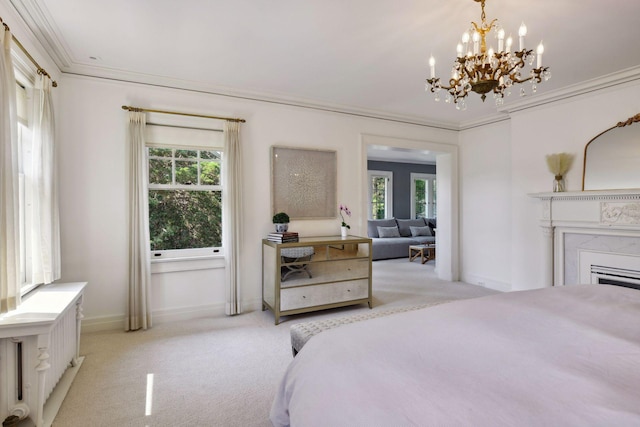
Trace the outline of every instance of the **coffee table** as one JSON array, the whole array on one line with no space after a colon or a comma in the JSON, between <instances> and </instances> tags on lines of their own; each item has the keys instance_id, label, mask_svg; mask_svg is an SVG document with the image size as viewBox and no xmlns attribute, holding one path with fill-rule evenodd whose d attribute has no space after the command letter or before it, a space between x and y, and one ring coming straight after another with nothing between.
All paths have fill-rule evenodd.
<instances>
[{"instance_id":1,"label":"coffee table","mask_svg":"<svg viewBox=\"0 0 640 427\"><path fill-rule=\"evenodd\" d=\"M436 244L426 244L422 245L409 245L409 261L411 262L420 255L421 258L421 263L423 264L431 259L435 259L436 253Z\"/></svg>"}]
</instances>

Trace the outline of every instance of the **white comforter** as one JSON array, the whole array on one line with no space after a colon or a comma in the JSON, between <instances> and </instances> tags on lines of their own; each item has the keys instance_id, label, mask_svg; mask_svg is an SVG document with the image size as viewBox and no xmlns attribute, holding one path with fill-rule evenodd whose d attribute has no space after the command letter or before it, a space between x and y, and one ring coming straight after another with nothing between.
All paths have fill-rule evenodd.
<instances>
[{"instance_id":1,"label":"white comforter","mask_svg":"<svg viewBox=\"0 0 640 427\"><path fill-rule=\"evenodd\" d=\"M610 285L577 285L501 294L451 303L346 325L320 333L311 339L289 366L276 395L270 417L274 426L553 426L640 426L640 291Z\"/></svg>"}]
</instances>

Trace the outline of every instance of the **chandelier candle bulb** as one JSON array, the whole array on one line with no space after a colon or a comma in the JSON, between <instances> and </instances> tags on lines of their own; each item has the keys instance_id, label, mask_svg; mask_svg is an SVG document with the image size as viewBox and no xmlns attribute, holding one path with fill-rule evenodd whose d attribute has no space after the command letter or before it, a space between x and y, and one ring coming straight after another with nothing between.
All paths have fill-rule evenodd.
<instances>
[{"instance_id":1,"label":"chandelier candle bulb","mask_svg":"<svg viewBox=\"0 0 640 427\"><path fill-rule=\"evenodd\" d=\"M466 32L462 33L462 50L463 52L467 52L467 55L468 57L471 52L469 49L469 33Z\"/></svg>"},{"instance_id":2,"label":"chandelier candle bulb","mask_svg":"<svg viewBox=\"0 0 640 427\"><path fill-rule=\"evenodd\" d=\"M523 21L519 29L519 50L523 50L524 48L524 37L526 36L527 32L527 28Z\"/></svg>"},{"instance_id":3,"label":"chandelier candle bulb","mask_svg":"<svg viewBox=\"0 0 640 427\"><path fill-rule=\"evenodd\" d=\"M475 55L477 55L479 52L479 44L480 36L478 32L476 31L475 30L472 37L473 43L473 50Z\"/></svg>"},{"instance_id":4,"label":"chandelier candle bulb","mask_svg":"<svg viewBox=\"0 0 640 427\"><path fill-rule=\"evenodd\" d=\"M513 41L513 40L511 36L509 36L506 40L506 52L508 53L510 52Z\"/></svg>"},{"instance_id":5,"label":"chandelier candle bulb","mask_svg":"<svg viewBox=\"0 0 640 427\"><path fill-rule=\"evenodd\" d=\"M498 51L501 52L503 51L504 43L504 38L505 34L504 29L500 29L498 32Z\"/></svg>"},{"instance_id":6,"label":"chandelier candle bulb","mask_svg":"<svg viewBox=\"0 0 640 427\"><path fill-rule=\"evenodd\" d=\"M435 76L435 58L431 55L429 59L430 72L431 78L434 78Z\"/></svg>"},{"instance_id":7,"label":"chandelier candle bulb","mask_svg":"<svg viewBox=\"0 0 640 427\"><path fill-rule=\"evenodd\" d=\"M461 43L458 43L456 49L457 53L457 57L460 58L463 56L463 47Z\"/></svg>"},{"instance_id":8,"label":"chandelier candle bulb","mask_svg":"<svg viewBox=\"0 0 640 427\"><path fill-rule=\"evenodd\" d=\"M544 51L544 47L541 41L537 48L537 67L535 68L541 68L542 64L542 55Z\"/></svg>"}]
</instances>

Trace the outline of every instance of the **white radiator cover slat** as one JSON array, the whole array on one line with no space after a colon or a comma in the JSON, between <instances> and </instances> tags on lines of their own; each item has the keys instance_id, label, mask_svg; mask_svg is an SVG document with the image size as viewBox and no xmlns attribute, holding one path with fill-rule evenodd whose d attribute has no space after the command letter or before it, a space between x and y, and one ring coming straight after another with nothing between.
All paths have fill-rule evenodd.
<instances>
[{"instance_id":1,"label":"white radiator cover slat","mask_svg":"<svg viewBox=\"0 0 640 427\"><path fill-rule=\"evenodd\" d=\"M46 285L38 289L15 310L0 316L0 423L10 415L17 415L21 418L29 417L37 427L44 426L44 405L67 369L78 364L79 352L80 326L82 317L82 300L86 282ZM20 342L22 349L22 394L19 389L17 347Z\"/></svg>"}]
</instances>

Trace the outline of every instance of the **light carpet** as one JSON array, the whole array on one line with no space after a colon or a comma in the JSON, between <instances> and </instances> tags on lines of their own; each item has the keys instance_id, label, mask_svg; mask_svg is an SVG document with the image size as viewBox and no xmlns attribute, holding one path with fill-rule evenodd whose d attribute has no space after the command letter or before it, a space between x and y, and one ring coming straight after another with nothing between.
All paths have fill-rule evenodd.
<instances>
[{"instance_id":1,"label":"light carpet","mask_svg":"<svg viewBox=\"0 0 640 427\"><path fill-rule=\"evenodd\" d=\"M289 330L292 324L335 316L344 316L369 310L366 305L356 306L286 317L276 327L271 311L256 311L232 317L220 316L156 325L151 330L129 333L114 331L82 334L81 352L85 360L54 422L53 427L117 426L148 427L271 426L268 416L274 394L281 377L292 359ZM435 275L432 263L422 264L404 259L377 261L373 263L373 280L374 310L385 310L397 306L422 304L441 299L465 299L491 294L495 291L464 283L440 281ZM152 399L147 401L147 389Z\"/></svg>"}]
</instances>

